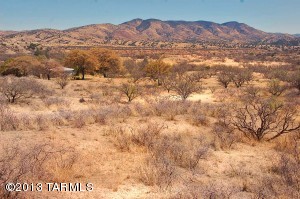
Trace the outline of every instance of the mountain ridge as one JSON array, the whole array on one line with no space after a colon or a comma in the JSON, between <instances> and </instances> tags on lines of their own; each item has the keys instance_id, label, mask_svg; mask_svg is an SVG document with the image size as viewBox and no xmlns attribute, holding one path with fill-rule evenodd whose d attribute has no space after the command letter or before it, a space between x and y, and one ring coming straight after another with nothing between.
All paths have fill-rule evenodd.
<instances>
[{"instance_id":1,"label":"mountain ridge","mask_svg":"<svg viewBox=\"0 0 300 199\"><path fill-rule=\"evenodd\" d=\"M144 41L155 42L183 42L190 43L213 42L241 43L270 44L299 45L300 38L295 35L272 33L268 33L254 28L246 24L235 21L226 22L221 24L213 22L200 20L198 21L171 20L147 19L145 20L138 18L116 25L109 23L97 24L93 24L61 30L51 29L41 29L21 31L0 31L0 43L7 45L18 43L25 46L25 43L39 43L46 46L75 45L93 45L108 44L112 42L119 41L146 42ZM122 45L127 42L119 42Z\"/></svg>"}]
</instances>

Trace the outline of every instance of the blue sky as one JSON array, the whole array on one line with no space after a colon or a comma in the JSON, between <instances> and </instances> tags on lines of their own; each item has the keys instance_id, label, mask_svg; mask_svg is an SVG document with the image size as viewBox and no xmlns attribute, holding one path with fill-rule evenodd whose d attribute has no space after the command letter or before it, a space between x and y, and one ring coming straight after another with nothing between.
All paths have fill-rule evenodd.
<instances>
[{"instance_id":1,"label":"blue sky","mask_svg":"<svg viewBox=\"0 0 300 199\"><path fill-rule=\"evenodd\" d=\"M136 18L143 18L141 19L155 18L165 20L190 20L195 21L200 20L211 21L219 23L234 21L242 22L259 29L269 32L300 33L300 25L299 21L300 17L300 0L0 0L0 30L23 30L45 28L65 29L89 24L108 23L118 24Z\"/></svg>"}]
</instances>

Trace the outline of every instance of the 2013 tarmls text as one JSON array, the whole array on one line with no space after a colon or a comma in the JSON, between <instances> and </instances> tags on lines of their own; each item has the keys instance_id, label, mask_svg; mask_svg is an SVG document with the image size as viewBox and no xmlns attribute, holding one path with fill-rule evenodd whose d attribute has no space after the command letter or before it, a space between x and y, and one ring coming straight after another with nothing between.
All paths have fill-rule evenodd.
<instances>
[{"instance_id":1,"label":"2013 tarmls text","mask_svg":"<svg viewBox=\"0 0 300 199\"><path fill-rule=\"evenodd\" d=\"M73 183L61 183L53 182L49 182L47 183L7 183L5 186L5 190L11 192L33 192L35 191L40 192L44 191L53 192L57 191L58 192L83 192L85 191L90 192L94 190L94 186L93 183L81 183L77 182Z\"/></svg>"}]
</instances>

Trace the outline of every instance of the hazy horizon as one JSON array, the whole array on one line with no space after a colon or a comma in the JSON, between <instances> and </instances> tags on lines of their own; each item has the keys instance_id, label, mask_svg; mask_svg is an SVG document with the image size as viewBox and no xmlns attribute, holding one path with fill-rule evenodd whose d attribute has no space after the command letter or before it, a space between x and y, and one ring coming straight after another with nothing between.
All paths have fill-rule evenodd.
<instances>
[{"instance_id":1,"label":"hazy horizon","mask_svg":"<svg viewBox=\"0 0 300 199\"><path fill-rule=\"evenodd\" d=\"M58 0L46 1L48 0L12 0L0 2L0 30L10 30L17 31L49 28L62 30L93 24L101 24L105 23L120 24L138 18L144 19L149 19L153 18L165 21L209 21L221 24L230 21L236 21L266 32L279 33L300 34L300 27L297 21L300 17L300 13L296 10L300 7L300 1L294 0L283 1L279 0L200 0L130 0L126 1L118 0L65 0L62 2Z\"/></svg>"}]
</instances>

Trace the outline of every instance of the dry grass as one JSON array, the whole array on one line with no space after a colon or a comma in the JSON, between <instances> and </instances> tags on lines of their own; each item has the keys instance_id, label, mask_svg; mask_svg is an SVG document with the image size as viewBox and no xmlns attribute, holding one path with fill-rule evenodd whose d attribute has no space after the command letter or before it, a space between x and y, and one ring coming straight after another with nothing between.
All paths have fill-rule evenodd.
<instances>
[{"instance_id":1,"label":"dry grass","mask_svg":"<svg viewBox=\"0 0 300 199\"><path fill-rule=\"evenodd\" d=\"M39 144L35 144L31 146L22 146L17 143L8 143L2 150L0 162L1 174L1 178L0 183L3 188L6 183L16 183L29 182L33 181L40 182L44 181L51 182L49 181L58 182L65 182L71 180L73 175L76 174L74 167L78 159L78 153L74 149L70 147L66 147L62 145L47 143L45 141L41 141ZM4 192L0 191L2 198L23 198L26 194L19 192Z\"/></svg>"},{"instance_id":2,"label":"dry grass","mask_svg":"<svg viewBox=\"0 0 300 199\"><path fill-rule=\"evenodd\" d=\"M130 103L126 103L125 97L120 94L117 88L127 82L127 78L106 79L93 77L85 81L71 81L64 90L58 88L52 80L43 82L53 93L48 97L37 96L29 102L21 101L16 104L0 103L0 117L1 145L21 140L21 145L11 146L7 156L1 156L3 161L7 161L17 168L22 168L21 160L27 164L21 179L63 182L90 181L97 185L94 192L89 196L83 193L82 197L106 198L267 198L285 197L294 198L299 197L298 155L299 141L296 133L281 137L271 142L261 142L246 139L239 131L228 124L232 107L249 97L240 98L240 95L246 95L244 91L247 87L239 89L234 88L222 89L213 75L203 81L207 88L200 96L209 94L211 98L204 102L190 98L185 101L178 100L176 93L165 91L149 80L140 80L138 84L147 92L141 95ZM41 167L31 170L28 165L32 165L32 158L38 149L44 151L39 160L48 157L40 163ZM78 198L77 194L61 196L63 198ZM262 88L267 87L267 81L263 80ZM268 95L263 91L258 94L263 97ZM257 95L249 86L249 93ZM50 155L46 153L52 150L57 151ZM257 75L251 84L256 84ZM51 197L45 193L40 197ZM292 100L297 101L298 96L294 96ZM27 147L21 148L25 142ZM279 96L284 101L285 96ZM11 176L5 178L10 181ZM82 173L79 168L85 169ZM23 159L27 155L28 159Z\"/></svg>"}]
</instances>

